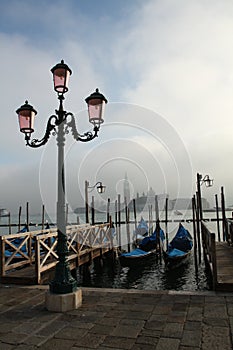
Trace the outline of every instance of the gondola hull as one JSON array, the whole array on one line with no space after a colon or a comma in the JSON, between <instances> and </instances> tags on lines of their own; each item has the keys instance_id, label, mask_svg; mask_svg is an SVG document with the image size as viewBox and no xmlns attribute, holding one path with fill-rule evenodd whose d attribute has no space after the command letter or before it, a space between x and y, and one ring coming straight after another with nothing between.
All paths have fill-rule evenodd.
<instances>
[{"instance_id":1,"label":"gondola hull","mask_svg":"<svg viewBox=\"0 0 233 350\"><path fill-rule=\"evenodd\" d=\"M132 251L128 253L123 253L119 256L120 264L123 266L136 266L139 264L146 262L157 254L157 249L154 249L147 252L142 250L138 248L137 248Z\"/></svg>"},{"instance_id":2,"label":"gondola hull","mask_svg":"<svg viewBox=\"0 0 233 350\"><path fill-rule=\"evenodd\" d=\"M168 268L174 268L179 266L187 261L191 253L191 250L187 252L183 252L183 254L171 256L172 255L167 254L167 252L163 252L163 256L165 264Z\"/></svg>"},{"instance_id":3,"label":"gondola hull","mask_svg":"<svg viewBox=\"0 0 233 350\"><path fill-rule=\"evenodd\" d=\"M168 249L165 251L163 251L163 255L164 261L166 266L170 268L175 267L177 267L186 261L189 256L190 256L193 245L192 237L191 236L188 230L187 230L180 224L177 232L175 236L172 241L168 244Z\"/></svg>"}]
</instances>

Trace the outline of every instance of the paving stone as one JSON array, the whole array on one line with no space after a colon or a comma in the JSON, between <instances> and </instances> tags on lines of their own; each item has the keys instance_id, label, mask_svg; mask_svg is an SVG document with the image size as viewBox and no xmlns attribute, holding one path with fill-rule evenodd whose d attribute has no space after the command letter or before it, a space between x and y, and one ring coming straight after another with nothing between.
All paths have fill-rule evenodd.
<instances>
[{"instance_id":1,"label":"paving stone","mask_svg":"<svg viewBox=\"0 0 233 350\"><path fill-rule=\"evenodd\" d=\"M21 324L17 326L19 327L14 327L13 332L18 333L30 334L36 331L40 328L41 328L41 324L38 322L25 322Z\"/></svg>"},{"instance_id":2,"label":"paving stone","mask_svg":"<svg viewBox=\"0 0 233 350\"><path fill-rule=\"evenodd\" d=\"M96 321L96 324L106 325L110 325L115 326L120 322L121 322L121 319L119 318L106 317L109 315L105 315L107 316L103 318Z\"/></svg>"},{"instance_id":3,"label":"paving stone","mask_svg":"<svg viewBox=\"0 0 233 350\"><path fill-rule=\"evenodd\" d=\"M197 306L193 307L189 307L187 313L187 317L186 315L187 320L194 321L202 321L203 317L203 309L199 307L195 307Z\"/></svg>"},{"instance_id":4,"label":"paving stone","mask_svg":"<svg viewBox=\"0 0 233 350\"><path fill-rule=\"evenodd\" d=\"M229 329L225 327L216 327L204 326L203 329L202 350L220 350L218 349L224 350L228 350L232 348L232 345L230 339L229 333Z\"/></svg>"},{"instance_id":5,"label":"paving stone","mask_svg":"<svg viewBox=\"0 0 233 350\"><path fill-rule=\"evenodd\" d=\"M92 333L108 335L112 334L115 328L115 326L106 325L102 325L96 324L98 325L94 325L91 329L90 332Z\"/></svg>"},{"instance_id":6,"label":"paving stone","mask_svg":"<svg viewBox=\"0 0 233 350\"><path fill-rule=\"evenodd\" d=\"M180 341L178 339L166 338L160 338L158 342L156 347L154 348L157 350L170 350L168 349L174 350L178 350L179 348Z\"/></svg>"},{"instance_id":7,"label":"paving stone","mask_svg":"<svg viewBox=\"0 0 233 350\"><path fill-rule=\"evenodd\" d=\"M75 340L86 335L88 332L88 330L74 327L67 326L56 332L57 333L53 336L56 338L63 339L75 339Z\"/></svg>"},{"instance_id":8,"label":"paving stone","mask_svg":"<svg viewBox=\"0 0 233 350\"><path fill-rule=\"evenodd\" d=\"M167 323L162 333L162 337L169 338L176 338L180 339L182 335L183 329L183 324L179 323Z\"/></svg>"},{"instance_id":9,"label":"paving stone","mask_svg":"<svg viewBox=\"0 0 233 350\"><path fill-rule=\"evenodd\" d=\"M137 344L141 344L153 346L157 345L159 338L146 336L141 335L137 338L136 343Z\"/></svg>"},{"instance_id":10,"label":"paving stone","mask_svg":"<svg viewBox=\"0 0 233 350\"><path fill-rule=\"evenodd\" d=\"M169 314L167 318L167 322L183 323L184 323L186 316L186 312L173 312Z\"/></svg>"},{"instance_id":11,"label":"paving stone","mask_svg":"<svg viewBox=\"0 0 233 350\"><path fill-rule=\"evenodd\" d=\"M201 338L202 334L201 330L192 330L194 331L188 330L184 330L183 335L181 339L181 345L196 347L200 347L201 343Z\"/></svg>"},{"instance_id":12,"label":"paving stone","mask_svg":"<svg viewBox=\"0 0 233 350\"><path fill-rule=\"evenodd\" d=\"M159 338L161 335L163 331L163 330L146 329L141 329L143 330L140 333L140 335L146 336Z\"/></svg>"},{"instance_id":13,"label":"paving stone","mask_svg":"<svg viewBox=\"0 0 233 350\"><path fill-rule=\"evenodd\" d=\"M136 338L140 332L142 328L139 324L139 326L133 325L129 326L131 325L118 324L114 329L111 334L113 336L125 337L130 338Z\"/></svg>"},{"instance_id":14,"label":"paving stone","mask_svg":"<svg viewBox=\"0 0 233 350\"><path fill-rule=\"evenodd\" d=\"M227 318L227 313L226 306L221 304L213 304L215 305L210 304L206 304L204 308L204 317L209 318Z\"/></svg>"},{"instance_id":15,"label":"paving stone","mask_svg":"<svg viewBox=\"0 0 233 350\"><path fill-rule=\"evenodd\" d=\"M187 330L201 330L202 326L202 322L198 321L186 321L184 324L184 329Z\"/></svg>"},{"instance_id":16,"label":"paving stone","mask_svg":"<svg viewBox=\"0 0 233 350\"><path fill-rule=\"evenodd\" d=\"M0 342L11 344L18 345L24 341L27 337L27 335L23 334L15 333L11 332L7 332L9 333L0 334Z\"/></svg>"},{"instance_id":17,"label":"paving stone","mask_svg":"<svg viewBox=\"0 0 233 350\"><path fill-rule=\"evenodd\" d=\"M143 328L147 329L158 330L163 330L165 326L166 322L167 321L154 320L152 321L148 321L145 323L145 327Z\"/></svg>"},{"instance_id":18,"label":"paving stone","mask_svg":"<svg viewBox=\"0 0 233 350\"><path fill-rule=\"evenodd\" d=\"M0 320L0 334L3 333L7 333L10 331L8 330L14 331L15 329L15 328L19 327L19 323L17 322L1 322Z\"/></svg>"},{"instance_id":19,"label":"paving stone","mask_svg":"<svg viewBox=\"0 0 233 350\"><path fill-rule=\"evenodd\" d=\"M106 346L115 349L133 349L133 347L135 343L135 339L131 338L121 337L117 337L107 336L101 345L105 347Z\"/></svg>"},{"instance_id":20,"label":"paving stone","mask_svg":"<svg viewBox=\"0 0 233 350\"><path fill-rule=\"evenodd\" d=\"M160 315L160 314L162 315L166 315L170 313L172 308L172 306L170 305L158 305L154 308L153 313L153 314Z\"/></svg>"},{"instance_id":21,"label":"paving stone","mask_svg":"<svg viewBox=\"0 0 233 350\"><path fill-rule=\"evenodd\" d=\"M124 325L137 326L143 328L144 324L145 326L145 321L143 320L126 319L125 319L121 319L119 323L120 324Z\"/></svg>"},{"instance_id":22,"label":"paving stone","mask_svg":"<svg viewBox=\"0 0 233 350\"><path fill-rule=\"evenodd\" d=\"M37 335L46 336L50 336L54 335L59 332L59 331L67 326L67 322L57 320L52 322L51 322L44 325L45 326L36 332Z\"/></svg>"},{"instance_id":23,"label":"paving stone","mask_svg":"<svg viewBox=\"0 0 233 350\"><path fill-rule=\"evenodd\" d=\"M41 344L41 349L44 350L70 350L74 344L75 343L74 340L61 339L57 339L53 338L48 340L42 345Z\"/></svg>"},{"instance_id":24,"label":"paving stone","mask_svg":"<svg viewBox=\"0 0 233 350\"><path fill-rule=\"evenodd\" d=\"M102 344L106 336L104 335L90 334L90 333L86 335L78 338L79 339L76 339L74 346L79 347L83 347L98 348L99 345Z\"/></svg>"},{"instance_id":25,"label":"paving stone","mask_svg":"<svg viewBox=\"0 0 233 350\"><path fill-rule=\"evenodd\" d=\"M0 349L3 350L11 350L15 348L15 346L11 344L7 344L0 341Z\"/></svg>"},{"instance_id":26,"label":"paving stone","mask_svg":"<svg viewBox=\"0 0 233 350\"><path fill-rule=\"evenodd\" d=\"M33 345L29 345L21 344L19 345L17 345L16 349L19 350L36 350L37 348L37 347Z\"/></svg>"},{"instance_id":27,"label":"paving stone","mask_svg":"<svg viewBox=\"0 0 233 350\"><path fill-rule=\"evenodd\" d=\"M48 340L48 337L46 337L31 335L33 336L28 336L24 341L24 345L26 344L30 345L34 345L39 347L40 346Z\"/></svg>"},{"instance_id":28,"label":"paving stone","mask_svg":"<svg viewBox=\"0 0 233 350\"><path fill-rule=\"evenodd\" d=\"M179 311L177 312L182 311L186 311L188 307L188 305L189 304L185 303L181 302L183 303L174 303L172 307L172 311L176 311L174 312Z\"/></svg>"},{"instance_id":29,"label":"paving stone","mask_svg":"<svg viewBox=\"0 0 233 350\"><path fill-rule=\"evenodd\" d=\"M204 318L203 320L203 324L208 325L214 327L218 326L221 327L229 327L229 321L228 319L218 318Z\"/></svg>"},{"instance_id":30,"label":"paving stone","mask_svg":"<svg viewBox=\"0 0 233 350\"><path fill-rule=\"evenodd\" d=\"M132 349L135 350L154 350L155 348L155 346L153 345L137 344L135 344Z\"/></svg>"}]
</instances>

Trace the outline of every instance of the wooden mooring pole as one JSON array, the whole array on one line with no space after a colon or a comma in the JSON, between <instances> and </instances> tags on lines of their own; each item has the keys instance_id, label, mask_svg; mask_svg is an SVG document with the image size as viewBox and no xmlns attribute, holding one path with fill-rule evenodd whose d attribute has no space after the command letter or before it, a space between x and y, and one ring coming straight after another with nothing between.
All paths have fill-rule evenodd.
<instances>
[{"instance_id":1,"label":"wooden mooring pole","mask_svg":"<svg viewBox=\"0 0 233 350\"><path fill-rule=\"evenodd\" d=\"M20 231L21 227L21 216L22 208L20 205L18 215L18 233Z\"/></svg>"},{"instance_id":2,"label":"wooden mooring pole","mask_svg":"<svg viewBox=\"0 0 233 350\"><path fill-rule=\"evenodd\" d=\"M223 237L223 241L226 241L228 237L228 229L226 221L225 204L225 202L224 189L222 185L221 190L221 199L222 215L222 223Z\"/></svg>"},{"instance_id":3,"label":"wooden mooring pole","mask_svg":"<svg viewBox=\"0 0 233 350\"><path fill-rule=\"evenodd\" d=\"M196 215L195 215L197 211L196 206L195 196L193 196L192 201L192 206L193 222L193 230L194 246L194 255L195 267L196 271L198 271L197 256L197 240L196 225L197 221L196 220Z\"/></svg>"},{"instance_id":4,"label":"wooden mooring pole","mask_svg":"<svg viewBox=\"0 0 233 350\"><path fill-rule=\"evenodd\" d=\"M42 208L42 230L44 230L45 216L45 208L43 203Z\"/></svg>"},{"instance_id":5,"label":"wooden mooring pole","mask_svg":"<svg viewBox=\"0 0 233 350\"><path fill-rule=\"evenodd\" d=\"M92 221L92 225L95 225L95 209L94 196L92 196L91 209Z\"/></svg>"},{"instance_id":6,"label":"wooden mooring pole","mask_svg":"<svg viewBox=\"0 0 233 350\"><path fill-rule=\"evenodd\" d=\"M110 223L110 198L108 198L107 203L107 219L106 217L108 223L109 221Z\"/></svg>"},{"instance_id":7,"label":"wooden mooring pole","mask_svg":"<svg viewBox=\"0 0 233 350\"><path fill-rule=\"evenodd\" d=\"M215 194L215 199L216 211L217 225L217 229L218 239L219 243L221 241L220 232L220 228L219 213L218 200L218 196L219 195Z\"/></svg>"},{"instance_id":8,"label":"wooden mooring pole","mask_svg":"<svg viewBox=\"0 0 233 350\"><path fill-rule=\"evenodd\" d=\"M159 210L158 201L158 197L159 196L155 195L155 217L156 223L158 219L159 221Z\"/></svg>"},{"instance_id":9,"label":"wooden mooring pole","mask_svg":"<svg viewBox=\"0 0 233 350\"><path fill-rule=\"evenodd\" d=\"M121 201L120 194L118 194L118 236L119 248L121 251Z\"/></svg>"},{"instance_id":10,"label":"wooden mooring pole","mask_svg":"<svg viewBox=\"0 0 233 350\"><path fill-rule=\"evenodd\" d=\"M133 204L134 218L135 231L136 233L137 225L137 221L136 206L136 202L134 198L133 200Z\"/></svg>"},{"instance_id":11,"label":"wooden mooring pole","mask_svg":"<svg viewBox=\"0 0 233 350\"><path fill-rule=\"evenodd\" d=\"M27 202L26 205L26 223L27 229L29 232L29 202Z\"/></svg>"},{"instance_id":12,"label":"wooden mooring pole","mask_svg":"<svg viewBox=\"0 0 233 350\"><path fill-rule=\"evenodd\" d=\"M165 228L166 244L166 250L168 250L168 197L166 197L165 208Z\"/></svg>"},{"instance_id":13,"label":"wooden mooring pole","mask_svg":"<svg viewBox=\"0 0 233 350\"><path fill-rule=\"evenodd\" d=\"M198 192L196 197L197 199L196 212L196 216L197 232L197 237L198 251L199 265L201 262L201 248L200 231L200 219L199 214L200 212L199 203L200 205L199 201L199 197Z\"/></svg>"}]
</instances>

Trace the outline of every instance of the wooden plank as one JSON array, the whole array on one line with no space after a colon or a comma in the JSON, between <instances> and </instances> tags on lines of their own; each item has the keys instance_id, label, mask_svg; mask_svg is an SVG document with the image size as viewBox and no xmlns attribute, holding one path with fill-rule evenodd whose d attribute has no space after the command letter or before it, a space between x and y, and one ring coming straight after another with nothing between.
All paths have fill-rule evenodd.
<instances>
[{"instance_id":1,"label":"wooden plank","mask_svg":"<svg viewBox=\"0 0 233 350\"><path fill-rule=\"evenodd\" d=\"M218 282L216 288L218 290L233 291L233 247L229 246L226 242L216 242L216 248L217 270L217 280Z\"/></svg>"}]
</instances>

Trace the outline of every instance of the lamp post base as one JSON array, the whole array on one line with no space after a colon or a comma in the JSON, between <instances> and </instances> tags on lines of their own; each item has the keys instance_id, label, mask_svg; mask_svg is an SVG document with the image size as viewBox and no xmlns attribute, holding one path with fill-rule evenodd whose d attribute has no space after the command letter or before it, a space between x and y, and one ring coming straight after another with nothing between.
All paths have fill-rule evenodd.
<instances>
[{"instance_id":1,"label":"lamp post base","mask_svg":"<svg viewBox=\"0 0 233 350\"><path fill-rule=\"evenodd\" d=\"M62 261L59 261L55 269L55 274L54 278L49 284L49 288L51 293L58 294L63 294L75 292L77 289L77 280L72 277L67 260L66 262L63 256L62 257Z\"/></svg>"},{"instance_id":2,"label":"lamp post base","mask_svg":"<svg viewBox=\"0 0 233 350\"><path fill-rule=\"evenodd\" d=\"M60 312L64 312L74 310L78 308L82 305L82 291L81 289L77 289L76 291L70 293L64 294L56 294L49 292L51 291L46 291L45 298L45 305L48 311Z\"/></svg>"},{"instance_id":3,"label":"lamp post base","mask_svg":"<svg viewBox=\"0 0 233 350\"><path fill-rule=\"evenodd\" d=\"M68 281L66 281L63 283L58 281L54 281L50 282L49 287L51 293L54 294L65 294L75 292L77 289L77 284L76 280L72 279Z\"/></svg>"}]
</instances>

